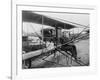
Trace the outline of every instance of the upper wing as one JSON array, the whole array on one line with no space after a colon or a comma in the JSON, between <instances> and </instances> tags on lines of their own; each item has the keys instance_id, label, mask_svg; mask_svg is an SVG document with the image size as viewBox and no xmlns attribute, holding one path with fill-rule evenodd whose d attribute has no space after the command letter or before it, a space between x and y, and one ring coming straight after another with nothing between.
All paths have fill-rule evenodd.
<instances>
[{"instance_id":1,"label":"upper wing","mask_svg":"<svg viewBox=\"0 0 100 80\"><path fill-rule=\"evenodd\" d=\"M63 29L71 29L76 27L76 25L72 25L71 23L68 23L62 20L52 18L48 16L45 16L40 14L34 13L31 11L22 11L22 21L30 22L39 23L37 24L42 24L54 27L58 26L56 27L61 27Z\"/></svg>"}]
</instances>

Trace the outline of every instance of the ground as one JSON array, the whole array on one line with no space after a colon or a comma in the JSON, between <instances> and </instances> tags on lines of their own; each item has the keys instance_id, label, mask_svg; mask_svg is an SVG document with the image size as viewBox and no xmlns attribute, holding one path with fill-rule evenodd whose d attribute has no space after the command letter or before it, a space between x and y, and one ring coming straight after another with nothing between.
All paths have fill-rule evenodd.
<instances>
[{"instance_id":1,"label":"ground","mask_svg":"<svg viewBox=\"0 0 100 80\"><path fill-rule=\"evenodd\" d=\"M56 56L54 58L54 54L53 54L47 58L45 59L48 60L48 61L45 61L41 59L44 57L40 57L32 61L32 68L43 68L56 67L63 67L76 66L80 66L80 65L73 61L72 62L71 64L71 60L70 58L68 62L68 58L65 57L65 56L58 52L56 52ZM85 40L82 40L76 43L75 44L77 48L78 57L80 57L80 60L84 62L84 63L89 65L89 39ZM60 63L59 64L59 65L54 63L52 62ZM53 61L51 62L47 62L49 61Z\"/></svg>"}]
</instances>

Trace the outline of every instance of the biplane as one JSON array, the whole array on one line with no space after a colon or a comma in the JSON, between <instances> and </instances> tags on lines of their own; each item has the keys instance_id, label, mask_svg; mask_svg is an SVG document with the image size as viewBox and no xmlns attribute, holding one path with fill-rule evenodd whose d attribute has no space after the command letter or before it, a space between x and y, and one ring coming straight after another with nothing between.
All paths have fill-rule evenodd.
<instances>
[{"instance_id":1,"label":"biplane","mask_svg":"<svg viewBox=\"0 0 100 80\"><path fill-rule=\"evenodd\" d=\"M87 64L80 60L75 60L75 58L73 57L71 52L69 51L66 52L61 50L61 47L64 45L69 44L73 44L78 41L82 39L90 38L89 37L89 28L90 27L79 24L68 21L63 20L56 18L51 17L39 14L36 13L31 11L22 11L22 22L30 22L42 25L42 26L46 25L51 27L53 28L42 28L40 32L42 33L40 34L39 35L36 31L35 34L31 34L31 35L29 34L25 36L22 36L22 44L23 42L22 49L22 63L25 69L25 65L28 68L32 68L32 61L37 61L35 60L41 59L40 64L43 62L45 63L46 62L55 64L63 66L67 66L71 65L72 61L82 66L86 66L90 64ZM68 33L68 31L62 32L62 29L69 30L75 28L79 28L80 26L84 29L83 30L77 34L73 35L75 34L67 34L69 37L68 41L65 42L67 43L61 44L60 43L60 38L63 34ZM57 52L58 52L62 55L66 57L66 65L60 64L59 61L56 56L57 56ZM35 44L32 44L32 39L29 39L29 36L39 37L38 38L36 41L40 41L37 43L38 42L33 42ZM50 59L52 60L48 60L46 59L50 57L50 56L54 57L54 60ZM52 43L52 48L50 48L50 46ZM68 61L70 61L70 65L69 63ZM85 34L82 34L83 33Z\"/></svg>"}]
</instances>

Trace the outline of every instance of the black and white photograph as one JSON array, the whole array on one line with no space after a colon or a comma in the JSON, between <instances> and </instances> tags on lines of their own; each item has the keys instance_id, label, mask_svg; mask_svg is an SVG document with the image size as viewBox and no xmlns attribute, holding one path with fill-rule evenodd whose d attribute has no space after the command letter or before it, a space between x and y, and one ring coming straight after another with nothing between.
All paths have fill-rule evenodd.
<instances>
[{"instance_id":1,"label":"black and white photograph","mask_svg":"<svg viewBox=\"0 0 100 80\"><path fill-rule=\"evenodd\" d=\"M98 0L1 0L1 17L0 15L1 23L1 40L0 38L1 46L0 50L1 55L0 59L1 63L0 69L0 80L53 80L100 80L100 52L99 48L100 44L100 14L100 1Z\"/></svg>"},{"instance_id":2,"label":"black and white photograph","mask_svg":"<svg viewBox=\"0 0 100 80\"><path fill-rule=\"evenodd\" d=\"M68 67L80 67L89 66L90 64L89 47L90 49L89 41L90 43L90 14L88 13L82 13L66 12L42 11L22 10L22 69L28 69L43 68L47 68Z\"/></svg>"},{"instance_id":3,"label":"black and white photograph","mask_svg":"<svg viewBox=\"0 0 100 80\"><path fill-rule=\"evenodd\" d=\"M53 79L61 77L60 79L63 79L64 77L68 79L68 77L77 76L77 77L90 74L94 74L97 70L97 48L96 44L97 44L96 23L97 11L95 7L93 6L83 5L78 5L58 4L53 4L47 3L49 4L41 3L35 3L19 2L15 2L15 5L13 2L12 7L13 5L12 12L12 42L11 69L12 80L16 80L39 79ZM82 79L84 78L79 78Z\"/></svg>"}]
</instances>

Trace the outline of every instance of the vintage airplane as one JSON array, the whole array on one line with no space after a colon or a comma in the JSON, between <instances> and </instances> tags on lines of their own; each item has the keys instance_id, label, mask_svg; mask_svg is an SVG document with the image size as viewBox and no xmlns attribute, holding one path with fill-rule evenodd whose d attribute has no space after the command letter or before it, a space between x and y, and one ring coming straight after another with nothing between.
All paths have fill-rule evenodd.
<instances>
[{"instance_id":1,"label":"vintage airplane","mask_svg":"<svg viewBox=\"0 0 100 80\"><path fill-rule=\"evenodd\" d=\"M55 28L53 29L48 29L50 28L44 29L41 30L41 35L43 36L39 36L36 32L37 37L41 40L43 40L42 44L40 45L41 44L37 45L35 45L29 46L31 45L21 46L23 47L23 51L22 58L24 64L25 62L24 66L27 65L29 69L30 67L31 69L31 63L33 56L35 60L37 58L38 58L42 56L45 57L45 58L41 59L49 62L53 62L51 61L46 60L44 59L51 55L54 54L55 56L55 50L56 50L62 46L63 45L71 43L79 39L82 32L84 32L84 30L88 27L83 25L82 25L67 21L50 17L35 13L34 13L30 11L22 11L22 21L25 22L30 22L39 24L43 25L47 25ZM61 33L61 29L65 29L69 30L73 28L77 28L81 26L85 28L82 31L76 35L76 37L73 36L73 37L71 37L71 39L67 42L65 44L59 45L59 35L63 34ZM46 43L43 43L47 41L52 41L54 43L54 47L52 49L48 49L45 44ZM29 40L28 41L28 36L22 36L23 44L25 44L25 40L27 43ZM72 60L81 65L88 65L84 63L85 62L79 61L75 61L72 57ZM72 55L70 54L68 54L64 52L60 51L61 53L62 54L66 56L67 57ZM55 63L54 61L53 63ZM28 62L28 66L27 64ZM59 64L58 62L57 64ZM34 49L35 48L37 49ZM74 39L73 38L74 37Z\"/></svg>"}]
</instances>

